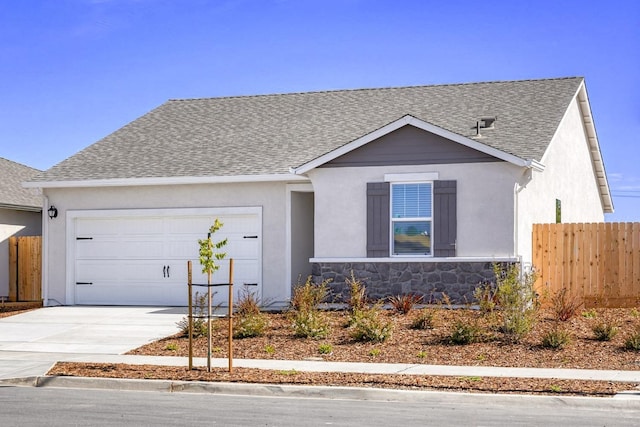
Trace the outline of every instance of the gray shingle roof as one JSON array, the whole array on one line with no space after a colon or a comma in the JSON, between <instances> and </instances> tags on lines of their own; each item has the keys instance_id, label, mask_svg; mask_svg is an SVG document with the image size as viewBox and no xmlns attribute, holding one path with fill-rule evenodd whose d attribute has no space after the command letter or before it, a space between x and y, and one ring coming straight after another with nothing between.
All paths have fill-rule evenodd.
<instances>
[{"instance_id":1,"label":"gray shingle roof","mask_svg":"<svg viewBox=\"0 0 640 427\"><path fill-rule=\"evenodd\" d=\"M540 160L583 78L570 78L334 91L201 99L171 100L36 177L33 181L54 181L161 177L198 177L269 174L282 174L363 136L406 115L410 115L460 135L470 137L475 135L475 121L484 116L498 116L495 129L483 133L482 143L524 159Z\"/></svg>"},{"instance_id":2,"label":"gray shingle roof","mask_svg":"<svg viewBox=\"0 0 640 427\"><path fill-rule=\"evenodd\" d=\"M0 157L0 205L7 207L14 206L18 208L38 208L42 207L42 197L36 189L22 187L22 183L31 179L41 171Z\"/></svg>"}]
</instances>

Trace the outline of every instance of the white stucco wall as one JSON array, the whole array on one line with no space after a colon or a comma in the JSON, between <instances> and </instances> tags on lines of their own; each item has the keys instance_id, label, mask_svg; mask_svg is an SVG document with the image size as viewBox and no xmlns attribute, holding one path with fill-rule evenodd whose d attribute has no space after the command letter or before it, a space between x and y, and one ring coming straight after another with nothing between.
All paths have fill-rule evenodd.
<instances>
[{"instance_id":1,"label":"white stucco wall","mask_svg":"<svg viewBox=\"0 0 640 427\"><path fill-rule=\"evenodd\" d=\"M0 296L4 297L8 296L9 290L9 240L10 236L37 236L41 235L41 229L42 221L40 212L35 212L6 209L0 208Z\"/></svg>"},{"instance_id":2,"label":"white stucco wall","mask_svg":"<svg viewBox=\"0 0 640 427\"><path fill-rule=\"evenodd\" d=\"M544 172L533 172L533 179L522 188L518 196L518 251L526 262L530 262L532 255L532 223L555 223L556 219L555 213L556 199L561 199L562 223L587 222L604 222L604 214L590 153L578 103L575 99L569 107L542 160L545 167Z\"/></svg>"},{"instance_id":3,"label":"white stucco wall","mask_svg":"<svg viewBox=\"0 0 640 427\"><path fill-rule=\"evenodd\" d=\"M440 180L457 180L457 257L502 257L514 255L514 219L513 210L514 184L521 174L522 169L505 162L418 166L321 168L308 172L313 185L315 194L315 258L366 258L366 186L368 182L382 182L386 173L418 173L437 172Z\"/></svg>"},{"instance_id":4,"label":"white stucco wall","mask_svg":"<svg viewBox=\"0 0 640 427\"><path fill-rule=\"evenodd\" d=\"M289 297L290 285L286 276L285 255L285 187L285 183L255 183L251 184L232 184L120 187L57 189L46 189L45 193L51 205L55 205L59 213L58 218L49 221L48 264L48 304L65 304L66 268L66 210L120 209L195 208L204 208L258 206L262 207L263 252L262 296L265 301L274 302L283 301Z\"/></svg>"}]
</instances>

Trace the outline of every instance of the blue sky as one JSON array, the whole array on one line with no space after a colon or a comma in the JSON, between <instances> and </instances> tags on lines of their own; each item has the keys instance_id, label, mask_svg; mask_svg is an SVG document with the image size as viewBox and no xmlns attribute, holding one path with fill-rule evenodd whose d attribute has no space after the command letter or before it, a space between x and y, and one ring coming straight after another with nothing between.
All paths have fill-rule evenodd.
<instances>
[{"instance_id":1,"label":"blue sky","mask_svg":"<svg viewBox=\"0 0 640 427\"><path fill-rule=\"evenodd\" d=\"M616 209L608 221L640 221L640 0L610 0L606 2L542 0L533 2L503 1L261 0L28 0L0 2L0 156L45 170L171 98L193 98L340 89L574 76L584 76Z\"/></svg>"}]
</instances>

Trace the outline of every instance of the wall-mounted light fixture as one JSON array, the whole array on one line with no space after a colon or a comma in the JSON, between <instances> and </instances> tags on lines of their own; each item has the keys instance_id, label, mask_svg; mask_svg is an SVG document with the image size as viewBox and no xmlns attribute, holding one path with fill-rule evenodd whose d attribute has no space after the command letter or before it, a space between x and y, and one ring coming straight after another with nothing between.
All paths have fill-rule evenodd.
<instances>
[{"instance_id":1,"label":"wall-mounted light fixture","mask_svg":"<svg viewBox=\"0 0 640 427\"><path fill-rule=\"evenodd\" d=\"M56 218L58 215L58 211L56 207L52 205L51 205L49 209L48 210L48 215L50 219Z\"/></svg>"}]
</instances>

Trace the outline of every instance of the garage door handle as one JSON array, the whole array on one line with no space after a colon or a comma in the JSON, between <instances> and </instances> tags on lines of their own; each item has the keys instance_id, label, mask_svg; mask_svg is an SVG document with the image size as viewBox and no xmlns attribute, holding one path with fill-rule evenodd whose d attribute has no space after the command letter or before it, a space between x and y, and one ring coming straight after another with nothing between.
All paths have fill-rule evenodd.
<instances>
[{"instance_id":1,"label":"garage door handle","mask_svg":"<svg viewBox=\"0 0 640 427\"><path fill-rule=\"evenodd\" d=\"M91 285L94 283L90 282L76 282L76 285Z\"/></svg>"},{"instance_id":2,"label":"garage door handle","mask_svg":"<svg viewBox=\"0 0 640 427\"><path fill-rule=\"evenodd\" d=\"M166 267L167 277L170 277L170 266L168 266Z\"/></svg>"},{"instance_id":3,"label":"garage door handle","mask_svg":"<svg viewBox=\"0 0 640 427\"><path fill-rule=\"evenodd\" d=\"M256 239L259 237L256 235L251 235L249 236L245 236L242 238L249 239Z\"/></svg>"},{"instance_id":4,"label":"garage door handle","mask_svg":"<svg viewBox=\"0 0 640 427\"><path fill-rule=\"evenodd\" d=\"M94 238L90 237L77 237L76 240L91 240Z\"/></svg>"},{"instance_id":5,"label":"garage door handle","mask_svg":"<svg viewBox=\"0 0 640 427\"><path fill-rule=\"evenodd\" d=\"M166 278L166 268L168 267L164 266L163 267L163 278Z\"/></svg>"}]
</instances>

